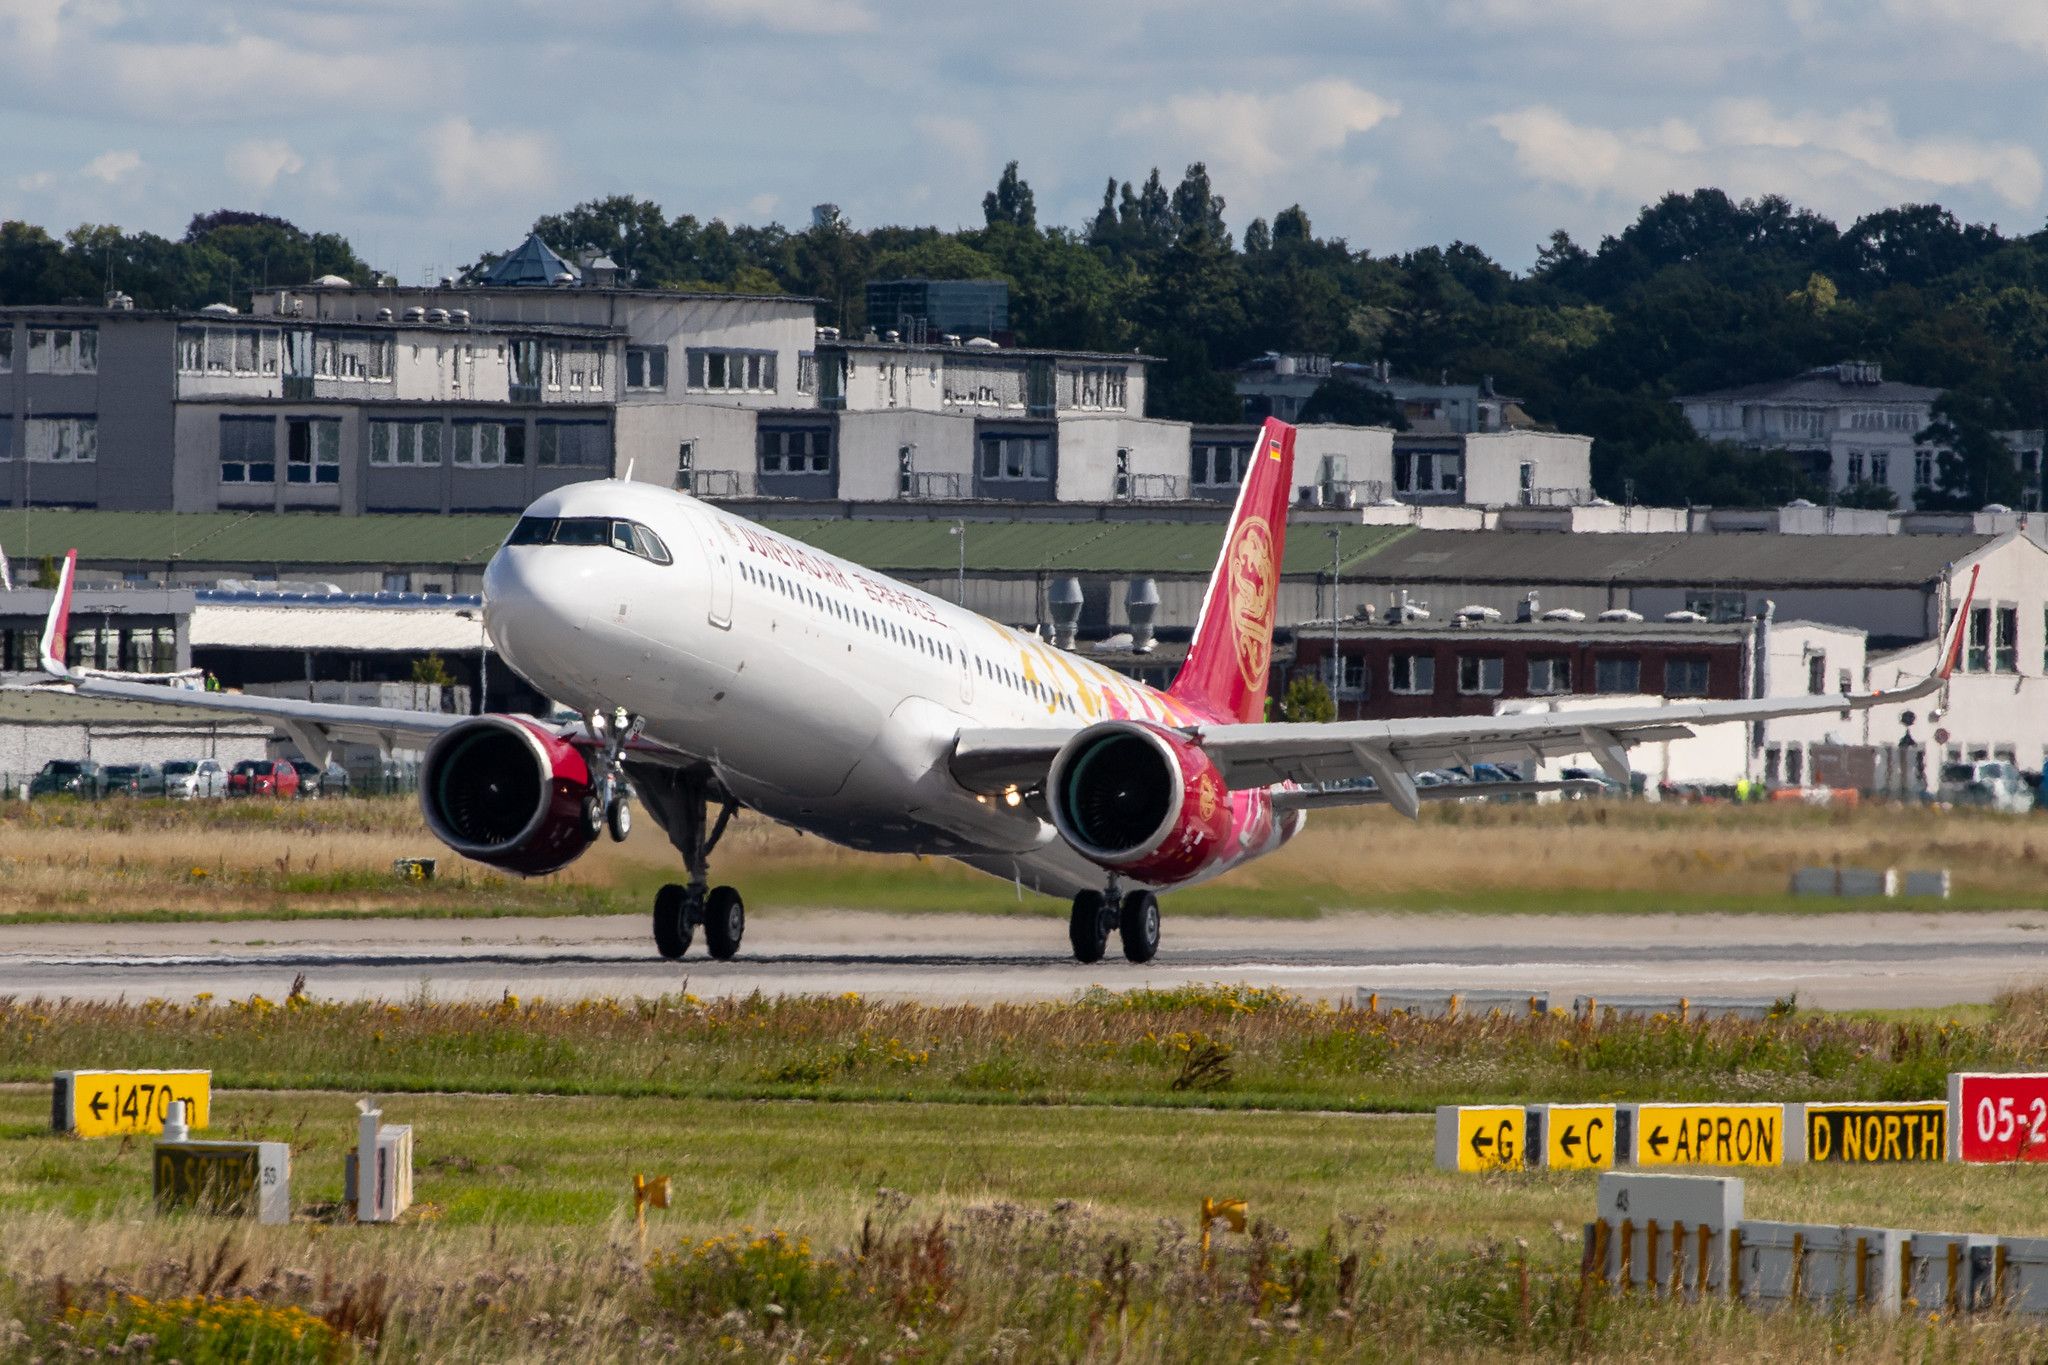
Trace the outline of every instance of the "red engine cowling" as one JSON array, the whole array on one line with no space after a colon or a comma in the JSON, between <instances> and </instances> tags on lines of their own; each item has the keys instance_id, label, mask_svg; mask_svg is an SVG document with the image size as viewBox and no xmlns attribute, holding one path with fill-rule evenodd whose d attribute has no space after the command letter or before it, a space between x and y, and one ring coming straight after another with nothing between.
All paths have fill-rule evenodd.
<instances>
[{"instance_id":1,"label":"red engine cowling","mask_svg":"<svg viewBox=\"0 0 2048 1365\"><path fill-rule=\"evenodd\" d=\"M583 854L595 839L583 817L583 804L593 791L593 775L580 749L529 718L486 714L444 731L428 749L421 771L419 793L424 818L431 832L451 849L467 857L523 876L555 872Z\"/></svg>"},{"instance_id":2,"label":"red engine cowling","mask_svg":"<svg viewBox=\"0 0 2048 1365\"><path fill-rule=\"evenodd\" d=\"M1189 879L1228 853L1232 822L1230 793L1208 754L1171 730L1139 722L1118 719L1093 725L1070 739L1052 763L1045 795L1056 827L1072 847L1104 868L1157 886Z\"/></svg>"}]
</instances>

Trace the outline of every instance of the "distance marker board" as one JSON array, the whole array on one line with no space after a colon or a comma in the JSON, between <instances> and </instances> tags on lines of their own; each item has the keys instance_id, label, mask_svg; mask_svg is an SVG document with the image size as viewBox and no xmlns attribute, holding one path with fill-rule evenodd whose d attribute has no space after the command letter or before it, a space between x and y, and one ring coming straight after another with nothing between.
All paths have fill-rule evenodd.
<instances>
[{"instance_id":1,"label":"distance marker board","mask_svg":"<svg viewBox=\"0 0 2048 1365\"><path fill-rule=\"evenodd\" d=\"M1436 1119L1436 1165L1441 1169L1468 1172L1487 1172L1526 1169L1527 1111L1519 1105L1488 1106L1439 1106Z\"/></svg>"},{"instance_id":2,"label":"distance marker board","mask_svg":"<svg viewBox=\"0 0 2048 1365\"><path fill-rule=\"evenodd\" d=\"M1850 1164L1943 1162L1948 1159L1950 1107L1942 1101L1919 1102L1811 1103L1804 1105L1803 1135L1806 1160L1813 1163Z\"/></svg>"},{"instance_id":3,"label":"distance marker board","mask_svg":"<svg viewBox=\"0 0 2048 1365\"><path fill-rule=\"evenodd\" d=\"M1778 1104L1682 1104L1646 1103L1635 1106L1634 1165L1641 1167L1692 1166L1779 1166L1785 1162L1785 1106Z\"/></svg>"},{"instance_id":4,"label":"distance marker board","mask_svg":"<svg viewBox=\"0 0 2048 1365\"><path fill-rule=\"evenodd\" d=\"M210 1071L132 1070L128 1071L74 1070L55 1074L52 1101L52 1130L89 1138L162 1133L172 1100L184 1100L187 1127L194 1130L207 1128L210 1116Z\"/></svg>"}]
</instances>

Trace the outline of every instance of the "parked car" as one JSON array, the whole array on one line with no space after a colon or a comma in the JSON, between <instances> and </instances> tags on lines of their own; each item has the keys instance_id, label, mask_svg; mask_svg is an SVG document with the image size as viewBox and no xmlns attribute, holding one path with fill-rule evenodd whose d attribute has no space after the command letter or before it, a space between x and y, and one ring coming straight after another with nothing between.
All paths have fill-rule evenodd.
<instances>
[{"instance_id":1,"label":"parked car","mask_svg":"<svg viewBox=\"0 0 2048 1365\"><path fill-rule=\"evenodd\" d=\"M163 797L166 793L166 780L163 771L151 763L107 765L104 772L106 794L113 795L143 797Z\"/></svg>"},{"instance_id":2,"label":"parked car","mask_svg":"<svg viewBox=\"0 0 2048 1365\"><path fill-rule=\"evenodd\" d=\"M236 764L228 774L228 796L272 796L288 798L296 796L300 787L299 773L291 763L280 760L245 760Z\"/></svg>"},{"instance_id":3,"label":"parked car","mask_svg":"<svg viewBox=\"0 0 2048 1365\"><path fill-rule=\"evenodd\" d=\"M226 795L228 783L227 771L218 760L209 758L193 760L174 760L164 764L165 795L177 799L217 798Z\"/></svg>"},{"instance_id":4,"label":"parked car","mask_svg":"<svg viewBox=\"0 0 2048 1365\"><path fill-rule=\"evenodd\" d=\"M1977 806L2009 813L2022 813L2032 809L2034 802L2033 794L2013 763L2000 760L1976 760L1943 764L1938 798L1956 805Z\"/></svg>"},{"instance_id":5,"label":"parked car","mask_svg":"<svg viewBox=\"0 0 2048 1365\"><path fill-rule=\"evenodd\" d=\"M1609 797L1622 797L1629 794L1629 790L1616 782L1601 769L1581 767L1565 767L1559 774L1559 780L1585 784L1594 784L1594 786L1567 793L1571 799L1584 799L1588 796Z\"/></svg>"},{"instance_id":6,"label":"parked car","mask_svg":"<svg viewBox=\"0 0 2048 1365\"><path fill-rule=\"evenodd\" d=\"M306 760L292 760L291 765L299 775L300 782L298 793L301 798L348 795L350 782L348 771L337 763L330 763L324 771Z\"/></svg>"},{"instance_id":7,"label":"parked car","mask_svg":"<svg viewBox=\"0 0 2048 1365\"><path fill-rule=\"evenodd\" d=\"M29 790L30 797L61 795L71 795L86 799L97 799L106 793L106 781L103 766L91 760L49 760L31 782Z\"/></svg>"}]
</instances>

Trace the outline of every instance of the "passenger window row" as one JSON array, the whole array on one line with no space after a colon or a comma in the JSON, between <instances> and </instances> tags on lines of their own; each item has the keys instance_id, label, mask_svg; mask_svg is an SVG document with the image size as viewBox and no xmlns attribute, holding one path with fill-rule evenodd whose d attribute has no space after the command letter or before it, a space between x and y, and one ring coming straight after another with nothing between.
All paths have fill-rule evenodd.
<instances>
[{"instance_id":1,"label":"passenger window row","mask_svg":"<svg viewBox=\"0 0 2048 1365\"><path fill-rule=\"evenodd\" d=\"M980 676L1060 709L1078 714L1078 703L1068 694L977 656L957 652L949 643L931 637L786 577L741 561L742 576L755 585L804 604L908 648L913 648L952 664L969 658Z\"/></svg>"}]
</instances>

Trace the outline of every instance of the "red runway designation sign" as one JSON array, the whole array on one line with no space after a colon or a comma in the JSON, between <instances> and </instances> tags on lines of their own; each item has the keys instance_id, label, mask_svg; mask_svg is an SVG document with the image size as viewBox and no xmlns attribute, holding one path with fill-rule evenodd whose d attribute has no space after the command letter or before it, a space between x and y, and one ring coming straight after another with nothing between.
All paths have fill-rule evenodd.
<instances>
[{"instance_id":1,"label":"red runway designation sign","mask_svg":"<svg viewBox=\"0 0 2048 1365\"><path fill-rule=\"evenodd\" d=\"M2048 1160L2048 1073L1955 1073L1949 1077L1950 1141L1953 1158L1964 1162L1993 1163Z\"/></svg>"}]
</instances>

